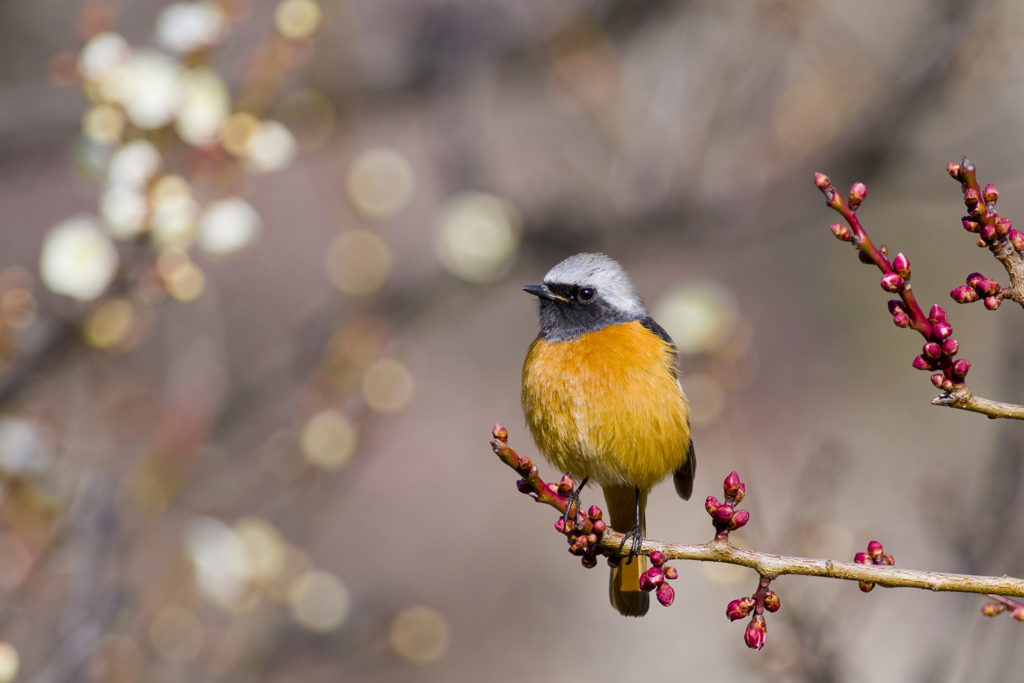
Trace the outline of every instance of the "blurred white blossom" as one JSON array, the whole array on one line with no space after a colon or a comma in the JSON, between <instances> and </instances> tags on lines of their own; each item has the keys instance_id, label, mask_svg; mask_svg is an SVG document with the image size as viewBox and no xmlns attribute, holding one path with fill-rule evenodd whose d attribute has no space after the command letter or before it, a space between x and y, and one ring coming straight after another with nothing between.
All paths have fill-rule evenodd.
<instances>
[{"instance_id":1,"label":"blurred white blossom","mask_svg":"<svg viewBox=\"0 0 1024 683\"><path fill-rule=\"evenodd\" d=\"M100 212L108 233L116 239L131 239L142 233L145 227L149 208L147 198L136 187L125 184L118 184L108 187L103 193L100 203Z\"/></svg>"},{"instance_id":2,"label":"blurred white blossom","mask_svg":"<svg viewBox=\"0 0 1024 683\"><path fill-rule=\"evenodd\" d=\"M78 65L79 72L86 80L97 81L101 79L114 68L127 62L131 56L131 48L125 39L119 34L112 32L103 32L91 38L83 48L79 56Z\"/></svg>"},{"instance_id":3,"label":"blurred white blossom","mask_svg":"<svg viewBox=\"0 0 1024 683\"><path fill-rule=\"evenodd\" d=\"M215 141L223 123L230 112L230 98L227 86L214 69L207 67L199 67L185 72L181 77L179 83L181 100L175 127L176 131L184 142L194 145L204 145Z\"/></svg>"},{"instance_id":4,"label":"blurred white blossom","mask_svg":"<svg viewBox=\"0 0 1024 683\"><path fill-rule=\"evenodd\" d=\"M93 300L102 294L113 280L118 266L118 253L110 238L101 232L93 217L74 217L52 227L45 238L40 260L40 274L45 285L53 292L70 296L81 301Z\"/></svg>"},{"instance_id":5,"label":"blurred white blossom","mask_svg":"<svg viewBox=\"0 0 1024 683\"><path fill-rule=\"evenodd\" d=\"M292 133L280 122L269 120L261 122L248 138L246 145L246 154L252 169L258 172L269 172L281 170L290 164L296 154L296 142Z\"/></svg>"},{"instance_id":6,"label":"blurred white blossom","mask_svg":"<svg viewBox=\"0 0 1024 683\"><path fill-rule=\"evenodd\" d=\"M172 121L181 103L181 91L180 76L184 69L178 61L163 53L150 49L143 48L134 52L130 60L114 69L107 91L112 99L122 104L129 119L141 129L155 129L166 125Z\"/></svg>"},{"instance_id":7,"label":"blurred white blossom","mask_svg":"<svg viewBox=\"0 0 1024 683\"><path fill-rule=\"evenodd\" d=\"M261 219L254 207L243 199L235 197L213 202L203 212L200 218L198 244L201 249L208 254L218 256L225 256L239 251L252 241L260 229Z\"/></svg>"},{"instance_id":8,"label":"blurred white blossom","mask_svg":"<svg viewBox=\"0 0 1024 683\"><path fill-rule=\"evenodd\" d=\"M189 3L173 3L164 8L157 20L155 29L156 39L160 46L174 53L187 54L219 42L223 37L227 28L227 18L219 3L209 1Z\"/></svg>"},{"instance_id":9,"label":"blurred white blossom","mask_svg":"<svg viewBox=\"0 0 1024 683\"><path fill-rule=\"evenodd\" d=\"M108 168L108 179L112 186L122 184L136 187L144 185L157 173L163 161L160 154L152 143L140 139L128 143L119 148L111 157Z\"/></svg>"}]
</instances>

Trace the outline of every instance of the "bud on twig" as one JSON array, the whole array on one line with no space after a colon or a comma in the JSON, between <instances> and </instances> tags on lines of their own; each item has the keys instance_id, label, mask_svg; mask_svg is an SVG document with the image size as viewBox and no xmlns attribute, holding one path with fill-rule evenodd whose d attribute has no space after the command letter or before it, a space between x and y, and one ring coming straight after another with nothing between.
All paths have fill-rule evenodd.
<instances>
[{"instance_id":1,"label":"bud on twig","mask_svg":"<svg viewBox=\"0 0 1024 683\"><path fill-rule=\"evenodd\" d=\"M905 283L903 278L897 273L893 272L888 272L881 279L881 287L886 291L892 293L900 293L905 287Z\"/></svg>"},{"instance_id":2,"label":"bud on twig","mask_svg":"<svg viewBox=\"0 0 1024 683\"><path fill-rule=\"evenodd\" d=\"M748 626L745 632L744 637L745 642L749 648L756 650L762 649L766 642L766 623L763 617L759 615L755 615Z\"/></svg>"},{"instance_id":3,"label":"bud on twig","mask_svg":"<svg viewBox=\"0 0 1024 683\"><path fill-rule=\"evenodd\" d=\"M746 617L755 606L755 599L748 597L744 597L730 602L727 607L726 614L730 621L735 621Z\"/></svg>"},{"instance_id":4,"label":"bud on twig","mask_svg":"<svg viewBox=\"0 0 1024 683\"><path fill-rule=\"evenodd\" d=\"M851 186L848 198L848 204L851 210L856 211L866 196L867 189L864 184L858 182Z\"/></svg>"},{"instance_id":5,"label":"bud on twig","mask_svg":"<svg viewBox=\"0 0 1024 683\"><path fill-rule=\"evenodd\" d=\"M941 348L943 357L954 357L958 352L959 346L957 340L950 338L943 342Z\"/></svg>"},{"instance_id":6,"label":"bud on twig","mask_svg":"<svg viewBox=\"0 0 1024 683\"><path fill-rule=\"evenodd\" d=\"M838 223L830 225L830 228L834 235L841 241L851 241L852 237L852 233L847 226Z\"/></svg>"},{"instance_id":7,"label":"bud on twig","mask_svg":"<svg viewBox=\"0 0 1024 683\"><path fill-rule=\"evenodd\" d=\"M938 341L943 341L951 336L952 332L952 326L946 322L938 322L932 326L932 337Z\"/></svg>"},{"instance_id":8,"label":"bud on twig","mask_svg":"<svg viewBox=\"0 0 1024 683\"><path fill-rule=\"evenodd\" d=\"M936 373L931 376L931 381L936 388L941 389L943 388L943 383L945 380L945 376L941 373Z\"/></svg>"},{"instance_id":9,"label":"bud on twig","mask_svg":"<svg viewBox=\"0 0 1024 683\"><path fill-rule=\"evenodd\" d=\"M985 203L994 204L997 202L999 195L997 188L993 184L989 183L985 187L983 191L983 196Z\"/></svg>"},{"instance_id":10,"label":"bud on twig","mask_svg":"<svg viewBox=\"0 0 1024 683\"><path fill-rule=\"evenodd\" d=\"M981 228L981 224L973 220L973 218L969 216L962 218L962 223L964 228L968 231L974 233L980 232Z\"/></svg>"},{"instance_id":11,"label":"bud on twig","mask_svg":"<svg viewBox=\"0 0 1024 683\"><path fill-rule=\"evenodd\" d=\"M947 171L952 178L956 180L962 180L961 174L962 170L960 164L953 162L949 162L947 165Z\"/></svg>"},{"instance_id":12,"label":"bud on twig","mask_svg":"<svg viewBox=\"0 0 1024 683\"><path fill-rule=\"evenodd\" d=\"M950 293L951 298L955 301L962 304L978 301L980 297L976 291L967 285L954 288Z\"/></svg>"},{"instance_id":13,"label":"bud on twig","mask_svg":"<svg viewBox=\"0 0 1024 683\"><path fill-rule=\"evenodd\" d=\"M892 263L893 270L905 280L910 280L910 265L908 260L902 252L897 254Z\"/></svg>"},{"instance_id":14,"label":"bud on twig","mask_svg":"<svg viewBox=\"0 0 1024 683\"><path fill-rule=\"evenodd\" d=\"M823 191L827 189L831 185L830 181L828 177L822 173L814 173L814 183L819 189Z\"/></svg>"},{"instance_id":15,"label":"bud on twig","mask_svg":"<svg viewBox=\"0 0 1024 683\"><path fill-rule=\"evenodd\" d=\"M959 359L952 364L952 374L959 379L964 378L970 369L970 362L966 359Z\"/></svg>"}]
</instances>

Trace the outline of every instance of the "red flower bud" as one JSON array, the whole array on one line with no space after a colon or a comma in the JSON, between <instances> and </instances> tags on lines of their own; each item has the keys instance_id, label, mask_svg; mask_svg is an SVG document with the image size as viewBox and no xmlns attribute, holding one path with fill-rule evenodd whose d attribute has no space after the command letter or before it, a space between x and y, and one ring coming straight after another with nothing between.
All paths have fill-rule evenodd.
<instances>
[{"instance_id":1,"label":"red flower bud","mask_svg":"<svg viewBox=\"0 0 1024 683\"><path fill-rule=\"evenodd\" d=\"M749 512L746 510L736 510L731 517L727 528L731 531L741 528L749 521Z\"/></svg>"},{"instance_id":2,"label":"red flower bud","mask_svg":"<svg viewBox=\"0 0 1024 683\"><path fill-rule=\"evenodd\" d=\"M867 593L871 591L874 587L874 583L864 582L859 582L859 587L861 591Z\"/></svg>"},{"instance_id":3,"label":"red flower bud","mask_svg":"<svg viewBox=\"0 0 1024 683\"><path fill-rule=\"evenodd\" d=\"M736 487L732 496L734 500L734 504L737 504L742 501L745 496L745 483L740 482Z\"/></svg>"},{"instance_id":4,"label":"red flower bud","mask_svg":"<svg viewBox=\"0 0 1024 683\"><path fill-rule=\"evenodd\" d=\"M665 583L658 588L656 595L659 602L664 606L668 607L673 603L675 595L674 589L669 584Z\"/></svg>"},{"instance_id":5,"label":"red flower bud","mask_svg":"<svg viewBox=\"0 0 1024 683\"><path fill-rule=\"evenodd\" d=\"M983 278L976 281L974 287L982 296L993 296L1000 293L1001 288L997 281L989 278Z\"/></svg>"},{"instance_id":6,"label":"red flower bud","mask_svg":"<svg viewBox=\"0 0 1024 683\"><path fill-rule=\"evenodd\" d=\"M917 356L912 363L912 367L916 369L923 370L934 370L935 368L933 364L929 360L922 356Z\"/></svg>"},{"instance_id":7,"label":"red flower bud","mask_svg":"<svg viewBox=\"0 0 1024 683\"><path fill-rule=\"evenodd\" d=\"M650 578L646 572L641 575L640 580L639 586L641 590L645 592L649 592L654 589L654 585L651 582Z\"/></svg>"},{"instance_id":8,"label":"red flower bud","mask_svg":"<svg viewBox=\"0 0 1024 683\"><path fill-rule=\"evenodd\" d=\"M867 189L864 184L858 182L851 186L848 199L848 203L851 210L856 210L859 206L866 196Z\"/></svg>"},{"instance_id":9,"label":"red flower bud","mask_svg":"<svg viewBox=\"0 0 1024 683\"><path fill-rule=\"evenodd\" d=\"M881 279L881 287L886 291L892 293L902 292L905 286L904 280L898 273L890 272L884 275Z\"/></svg>"},{"instance_id":10,"label":"red flower bud","mask_svg":"<svg viewBox=\"0 0 1024 683\"><path fill-rule=\"evenodd\" d=\"M859 552L855 554L854 562L858 564L872 564L871 558L869 554L864 552Z\"/></svg>"},{"instance_id":11,"label":"red flower bud","mask_svg":"<svg viewBox=\"0 0 1024 683\"><path fill-rule=\"evenodd\" d=\"M585 555L581 560L582 565L586 568L592 568L596 567L597 563L597 557L593 555Z\"/></svg>"},{"instance_id":12,"label":"red flower bud","mask_svg":"<svg viewBox=\"0 0 1024 683\"><path fill-rule=\"evenodd\" d=\"M733 497L733 496L741 482L736 471L732 471L725 479L723 483L723 488L724 492L727 497Z\"/></svg>"},{"instance_id":13,"label":"red flower bud","mask_svg":"<svg viewBox=\"0 0 1024 683\"><path fill-rule=\"evenodd\" d=\"M993 203L997 202L999 194L997 188L993 184L989 183L985 187L983 191L983 198L986 203Z\"/></svg>"},{"instance_id":14,"label":"red flower bud","mask_svg":"<svg viewBox=\"0 0 1024 683\"><path fill-rule=\"evenodd\" d=\"M892 263L892 266L895 272L905 280L909 280L910 276L910 266L909 261L902 252L897 254Z\"/></svg>"},{"instance_id":15,"label":"red flower bud","mask_svg":"<svg viewBox=\"0 0 1024 683\"><path fill-rule=\"evenodd\" d=\"M1011 613L1012 618L1019 621L1024 621L1024 605L1014 607Z\"/></svg>"},{"instance_id":16,"label":"red flower bud","mask_svg":"<svg viewBox=\"0 0 1024 683\"><path fill-rule=\"evenodd\" d=\"M906 328L910 326L911 322L910 317L901 311L894 315L894 322L896 326L902 328Z\"/></svg>"},{"instance_id":17,"label":"red flower bud","mask_svg":"<svg viewBox=\"0 0 1024 683\"><path fill-rule=\"evenodd\" d=\"M929 342L924 345L922 355L931 360L935 360L939 358L941 354L941 348L936 342Z\"/></svg>"},{"instance_id":18,"label":"red flower bud","mask_svg":"<svg viewBox=\"0 0 1024 683\"><path fill-rule=\"evenodd\" d=\"M664 583L664 575L663 570L659 567L653 567L646 572L648 584L654 588L656 588Z\"/></svg>"},{"instance_id":19,"label":"red flower bud","mask_svg":"<svg viewBox=\"0 0 1024 683\"><path fill-rule=\"evenodd\" d=\"M951 298L955 301L962 304L969 303L979 300L980 297L976 291L967 285L954 288L950 293Z\"/></svg>"},{"instance_id":20,"label":"red flower bud","mask_svg":"<svg viewBox=\"0 0 1024 683\"><path fill-rule=\"evenodd\" d=\"M964 229L970 232L974 233L978 233L981 229L981 225L977 222L973 220L971 216L967 216L962 218L962 222Z\"/></svg>"},{"instance_id":21,"label":"red flower bud","mask_svg":"<svg viewBox=\"0 0 1024 683\"><path fill-rule=\"evenodd\" d=\"M933 325L938 323L947 322L947 316L945 311L937 304L934 304L930 310L929 316L929 320Z\"/></svg>"},{"instance_id":22,"label":"red flower bud","mask_svg":"<svg viewBox=\"0 0 1024 683\"><path fill-rule=\"evenodd\" d=\"M715 520L721 522L728 522L731 518L734 512L733 507L727 504L724 504L719 507L715 513Z\"/></svg>"},{"instance_id":23,"label":"red flower bud","mask_svg":"<svg viewBox=\"0 0 1024 683\"><path fill-rule=\"evenodd\" d=\"M773 613L777 611L781 606L781 602L778 596L772 591L768 591L764 598L764 608Z\"/></svg>"},{"instance_id":24,"label":"red flower bud","mask_svg":"<svg viewBox=\"0 0 1024 683\"><path fill-rule=\"evenodd\" d=\"M1002 299L996 296L985 297L984 306L989 310L996 310L1000 306Z\"/></svg>"},{"instance_id":25,"label":"red flower bud","mask_svg":"<svg viewBox=\"0 0 1024 683\"><path fill-rule=\"evenodd\" d=\"M575 485L573 479L569 474L564 474L557 487L558 493L564 495L573 491Z\"/></svg>"},{"instance_id":26,"label":"red flower bud","mask_svg":"<svg viewBox=\"0 0 1024 683\"><path fill-rule=\"evenodd\" d=\"M851 241L853 235L847 226L838 223L830 225L830 229L837 238L842 241Z\"/></svg>"},{"instance_id":27,"label":"red flower bud","mask_svg":"<svg viewBox=\"0 0 1024 683\"><path fill-rule=\"evenodd\" d=\"M981 238L979 237L976 241L976 245L981 248L986 247L988 246L986 242Z\"/></svg>"},{"instance_id":28,"label":"red flower bud","mask_svg":"<svg viewBox=\"0 0 1024 683\"><path fill-rule=\"evenodd\" d=\"M762 616L755 615L748 626L745 632L744 637L745 642L749 648L759 650L764 647L766 640L766 624Z\"/></svg>"},{"instance_id":29,"label":"red flower bud","mask_svg":"<svg viewBox=\"0 0 1024 683\"><path fill-rule=\"evenodd\" d=\"M881 557L884 551L882 544L876 540L873 540L869 542L867 549L872 558L876 560Z\"/></svg>"},{"instance_id":30,"label":"red flower bud","mask_svg":"<svg viewBox=\"0 0 1024 683\"><path fill-rule=\"evenodd\" d=\"M719 501L713 496L709 496L706 500L705 506L708 513L713 517L714 517L716 513L720 506Z\"/></svg>"},{"instance_id":31,"label":"red flower bud","mask_svg":"<svg viewBox=\"0 0 1024 683\"><path fill-rule=\"evenodd\" d=\"M966 280L967 285L972 288L976 288L978 282L985 279L983 275L977 272L969 274Z\"/></svg>"},{"instance_id":32,"label":"red flower bud","mask_svg":"<svg viewBox=\"0 0 1024 683\"><path fill-rule=\"evenodd\" d=\"M1019 252L1024 251L1024 234L1015 229L1010 229L1008 232L1009 238L1015 250Z\"/></svg>"},{"instance_id":33,"label":"red flower bud","mask_svg":"<svg viewBox=\"0 0 1024 683\"><path fill-rule=\"evenodd\" d=\"M947 171L952 178L956 180L961 180L961 165L954 162L949 162L947 165Z\"/></svg>"},{"instance_id":34,"label":"red flower bud","mask_svg":"<svg viewBox=\"0 0 1024 683\"><path fill-rule=\"evenodd\" d=\"M828 177L822 173L814 173L814 182L817 187L822 190L827 189L830 185L830 181Z\"/></svg>"},{"instance_id":35,"label":"red flower bud","mask_svg":"<svg viewBox=\"0 0 1024 683\"><path fill-rule=\"evenodd\" d=\"M941 348L943 356L950 357L955 356L958 352L959 347L957 340L950 338L943 342Z\"/></svg>"},{"instance_id":36,"label":"red flower bud","mask_svg":"<svg viewBox=\"0 0 1024 683\"><path fill-rule=\"evenodd\" d=\"M1006 609L1004 605L997 603L986 603L981 610L982 615L991 617L999 614Z\"/></svg>"},{"instance_id":37,"label":"red flower bud","mask_svg":"<svg viewBox=\"0 0 1024 683\"><path fill-rule=\"evenodd\" d=\"M650 554L649 558L651 562L654 567L660 567L664 564L665 560L664 554L660 551L655 550Z\"/></svg>"},{"instance_id":38,"label":"red flower bud","mask_svg":"<svg viewBox=\"0 0 1024 683\"><path fill-rule=\"evenodd\" d=\"M508 433L506 429L500 424L496 423L492 431L492 434L495 439L501 441L507 441Z\"/></svg>"},{"instance_id":39,"label":"red flower bud","mask_svg":"<svg viewBox=\"0 0 1024 683\"><path fill-rule=\"evenodd\" d=\"M986 242L990 242L994 240L996 236L996 228L990 225L986 225L981 228L980 235L982 240Z\"/></svg>"},{"instance_id":40,"label":"red flower bud","mask_svg":"<svg viewBox=\"0 0 1024 683\"><path fill-rule=\"evenodd\" d=\"M950 393L953 389L953 385L952 381L948 379L944 379L942 383L941 389Z\"/></svg>"},{"instance_id":41,"label":"red flower bud","mask_svg":"<svg viewBox=\"0 0 1024 683\"><path fill-rule=\"evenodd\" d=\"M555 529L560 533L565 533L565 520L562 518L558 518L555 523Z\"/></svg>"},{"instance_id":42,"label":"red flower bud","mask_svg":"<svg viewBox=\"0 0 1024 683\"><path fill-rule=\"evenodd\" d=\"M678 578L678 573L676 567L666 566L664 569L664 574L665 578L669 580L673 580Z\"/></svg>"},{"instance_id":43,"label":"red flower bud","mask_svg":"<svg viewBox=\"0 0 1024 683\"><path fill-rule=\"evenodd\" d=\"M970 362L966 359L959 359L952 364L952 374L959 379L964 378L970 369Z\"/></svg>"},{"instance_id":44,"label":"red flower bud","mask_svg":"<svg viewBox=\"0 0 1024 683\"><path fill-rule=\"evenodd\" d=\"M588 510L587 517L592 521L596 521L602 519L603 514L602 509L595 505L592 505Z\"/></svg>"},{"instance_id":45,"label":"red flower bud","mask_svg":"<svg viewBox=\"0 0 1024 683\"><path fill-rule=\"evenodd\" d=\"M898 312L904 312L903 306L903 302L898 299L890 299L887 304L890 314L894 315Z\"/></svg>"},{"instance_id":46,"label":"red flower bud","mask_svg":"<svg viewBox=\"0 0 1024 683\"><path fill-rule=\"evenodd\" d=\"M749 597L733 600L728 604L726 614L730 621L735 621L746 617L756 604L754 600Z\"/></svg>"},{"instance_id":47,"label":"red flower bud","mask_svg":"<svg viewBox=\"0 0 1024 683\"><path fill-rule=\"evenodd\" d=\"M938 341L943 341L951 336L952 332L952 328L950 324L946 322L940 322L933 325L932 330L932 337Z\"/></svg>"},{"instance_id":48,"label":"red flower bud","mask_svg":"<svg viewBox=\"0 0 1024 683\"><path fill-rule=\"evenodd\" d=\"M969 207L973 207L978 204L980 199L977 191L972 188L968 188L964 193L964 198L965 204Z\"/></svg>"},{"instance_id":49,"label":"red flower bud","mask_svg":"<svg viewBox=\"0 0 1024 683\"><path fill-rule=\"evenodd\" d=\"M1002 237L1006 237L1009 233L1010 228L1010 224L1001 220L996 223L995 228L995 232L997 236Z\"/></svg>"},{"instance_id":50,"label":"red flower bud","mask_svg":"<svg viewBox=\"0 0 1024 683\"><path fill-rule=\"evenodd\" d=\"M931 376L930 379L934 386L939 389L942 389L945 378L942 373L936 373Z\"/></svg>"},{"instance_id":51,"label":"red flower bud","mask_svg":"<svg viewBox=\"0 0 1024 683\"><path fill-rule=\"evenodd\" d=\"M606 523L602 520L598 520L593 523L592 527L594 532L599 535L603 533L606 529Z\"/></svg>"}]
</instances>

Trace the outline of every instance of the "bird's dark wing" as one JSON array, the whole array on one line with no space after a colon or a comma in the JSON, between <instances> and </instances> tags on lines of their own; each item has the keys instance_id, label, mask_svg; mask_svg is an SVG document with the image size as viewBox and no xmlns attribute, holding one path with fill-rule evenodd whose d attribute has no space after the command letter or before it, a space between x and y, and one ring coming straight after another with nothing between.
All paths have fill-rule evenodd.
<instances>
[{"instance_id":1,"label":"bird's dark wing","mask_svg":"<svg viewBox=\"0 0 1024 683\"><path fill-rule=\"evenodd\" d=\"M678 362L678 354L676 346L668 333L652 317L648 316L639 321L641 325L666 342L670 349L671 355L671 370L673 378L678 379L678 372L677 368Z\"/></svg>"},{"instance_id":2,"label":"bird's dark wing","mask_svg":"<svg viewBox=\"0 0 1024 683\"><path fill-rule=\"evenodd\" d=\"M689 500L692 494L696 463L694 447L691 433L691 439L685 461L673 474L674 485L678 495L685 500ZM648 316L640 321L642 325L667 343L671 351L671 368L672 376L678 381L678 354L676 346L670 336L652 317Z\"/></svg>"}]
</instances>

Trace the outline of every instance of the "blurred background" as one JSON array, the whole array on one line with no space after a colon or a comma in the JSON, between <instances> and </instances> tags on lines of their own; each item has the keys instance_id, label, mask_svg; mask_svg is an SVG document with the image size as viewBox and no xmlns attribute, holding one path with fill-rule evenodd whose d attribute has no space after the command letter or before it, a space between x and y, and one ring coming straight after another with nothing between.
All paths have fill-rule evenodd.
<instances>
[{"instance_id":1,"label":"blurred background","mask_svg":"<svg viewBox=\"0 0 1024 683\"><path fill-rule=\"evenodd\" d=\"M724 606L757 587L752 571L721 565L678 564L677 602L640 620L621 619L607 603L607 569L584 570L552 529L553 511L529 504L487 445L495 421L508 426L511 446L536 458L519 406L520 365L536 330L536 301L518 291L571 253L602 250L620 261L679 346L699 456L694 501L682 503L667 486L655 490L648 515L651 538L702 543L713 533L700 503L735 468L747 484L752 521L735 540L757 550L849 560L874 537L906 568L1023 575L1021 425L929 406L934 389L911 365L921 340L892 326L876 272L828 233L836 219L810 179L820 169L842 188L862 180L870 191L859 213L872 239L910 257L918 300L947 307L977 395L1024 402L1024 318L1016 308L955 307L947 293L974 270L1006 281L999 265L961 229L962 199L944 164L966 154L1001 192L1000 213L1014 221L1024 213L1024 4L1007 1L639 0L3 0L0 17L0 681L131 683L146 681L503 681L725 676L750 681L1006 681L1023 663L1017 622L980 617L981 597L877 589L865 596L852 584L786 576L773 584L784 606L769 618L766 650L749 652Z\"/></svg>"}]
</instances>

